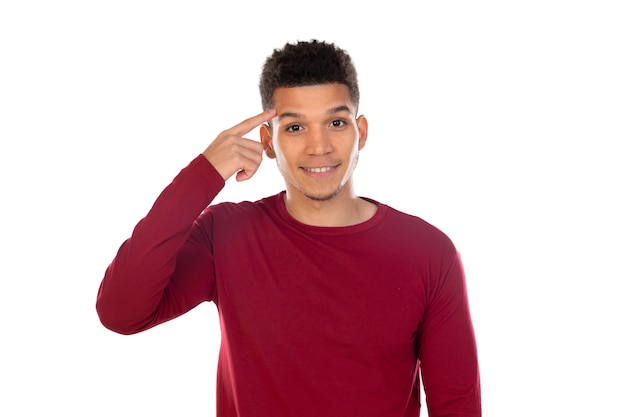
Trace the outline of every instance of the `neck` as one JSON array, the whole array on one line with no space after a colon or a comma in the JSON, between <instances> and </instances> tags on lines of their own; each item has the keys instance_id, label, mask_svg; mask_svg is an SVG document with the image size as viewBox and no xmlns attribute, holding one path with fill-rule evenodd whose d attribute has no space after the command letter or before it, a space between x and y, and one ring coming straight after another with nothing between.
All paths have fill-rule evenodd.
<instances>
[{"instance_id":1,"label":"neck","mask_svg":"<svg viewBox=\"0 0 626 417\"><path fill-rule=\"evenodd\" d=\"M305 196L300 191L287 188L284 199L285 206L289 214L295 219L304 224L323 227L337 227L355 225L363 222L371 218L376 211L377 206L357 196L355 193L351 183L347 183L338 194L328 200L318 201Z\"/></svg>"}]
</instances>

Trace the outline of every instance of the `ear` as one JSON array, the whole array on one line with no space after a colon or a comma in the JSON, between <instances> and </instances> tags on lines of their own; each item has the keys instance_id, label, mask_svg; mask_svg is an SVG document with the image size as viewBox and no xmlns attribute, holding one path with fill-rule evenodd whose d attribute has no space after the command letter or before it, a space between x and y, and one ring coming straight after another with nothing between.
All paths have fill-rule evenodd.
<instances>
[{"instance_id":1,"label":"ear","mask_svg":"<svg viewBox=\"0 0 626 417\"><path fill-rule=\"evenodd\" d=\"M259 131L261 143L263 144L264 149L267 156L272 159L276 157L274 150L272 147L272 143L273 133L271 126L268 124L261 124Z\"/></svg>"},{"instance_id":2,"label":"ear","mask_svg":"<svg viewBox=\"0 0 626 417\"><path fill-rule=\"evenodd\" d=\"M361 150L365 145L367 140L368 134L368 124L367 119L362 115L357 118L357 125L359 136L359 144L358 149Z\"/></svg>"}]
</instances>

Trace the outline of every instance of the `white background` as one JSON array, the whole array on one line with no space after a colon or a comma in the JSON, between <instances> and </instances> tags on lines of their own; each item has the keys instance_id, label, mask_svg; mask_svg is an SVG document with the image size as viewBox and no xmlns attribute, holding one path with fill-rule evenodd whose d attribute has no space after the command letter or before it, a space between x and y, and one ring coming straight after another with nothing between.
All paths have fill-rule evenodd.
<instances>
[{"instance_id":1,"label":"white background","mask_svg":"<svg viewBox=\"0 0 626 417\"><path fill-rule=\"evenodd\" d=\"M178 319L136 336L120 336L101 327L93 307L100 278L121 243L175 174L207 146L219 132L260 111L257 83L264 58L287 41L317 39L335 42L352 54L361 80L361 111L370 121L370 135L354 177L358 192L435 223L455 241L464 259L480 356L485 416L624 416L624 339L625 222L626 16L618 1L446 1L413 3L388 0L383 2L93 1L13 1L0 3L0 170L1 188L0 397L0 416L131 416L214 415L214 382L219 335L215 305L204 304ZM219 200L252 200L280 191L284 186L273 162L264 162L256 178L246 183L229 182Z\"/></svg>"}]
</instances>

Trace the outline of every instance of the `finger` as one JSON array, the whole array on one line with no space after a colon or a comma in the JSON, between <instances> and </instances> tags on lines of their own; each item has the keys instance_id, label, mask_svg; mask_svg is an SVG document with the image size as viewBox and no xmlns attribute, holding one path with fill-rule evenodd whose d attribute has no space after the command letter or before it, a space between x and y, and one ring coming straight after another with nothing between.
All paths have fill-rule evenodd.
<instances>
[{"instance_id":1,"label":"finger","mask_svg":"<svg viewBox=\"0 0 626 417\"><path fill-rule=\"evenodd\" d=\"M235 177L237 182L240 182L245 181L249 179L255 174L257 170L253 170L241 170L237 172Z\"/></svg>"},{"instance_id":2,"label":"finger","mask_svg":"<svg viewBox=\"0 0 626 417\"><path fill-rule=\"evenodd\" d=\"M242 157L246 158L241 167L236 173L236 181L244 181L252 177L257 171L259 167L262 162L262 154L256 154L244 155L242 153Z\"/></svg>"},{"instance_id":3,"label":"finger","mask_svg":"<svg viewBox=\"0 0 626 417\"><path fill-rule=\"evenodd\" d=\"M233 135L242 136L248 133L263 123L268 121L272 119L276 114L276 109L269 109L255 116L249 118L240 123L225 131L226 132Z\"/></svg>"}]
</instances>

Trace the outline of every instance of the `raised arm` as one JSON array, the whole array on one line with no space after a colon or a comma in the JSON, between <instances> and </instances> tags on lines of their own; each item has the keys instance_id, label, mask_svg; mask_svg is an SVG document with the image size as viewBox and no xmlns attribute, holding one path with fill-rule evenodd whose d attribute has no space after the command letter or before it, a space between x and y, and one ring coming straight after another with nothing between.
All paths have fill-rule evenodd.
<instances>
[{"instance_id":1,"label":"raised arm","mask_svg":"<svg viewBox=\"0 0 626 417\"><path fill-rule=\"evenodd\" d=\"M98 292L96 307L100 319L104 326L113 331L124 334L137 333L185 313L203 301L210 300L214 291L213 264L210 237L194 223L197 218L216 196L230 176L236 175L239 180L248 179L255 173L262 160L263 144L242 137L262 123L273 117L275 111L266 111L222 132L205 151L178 174L171 184L163 190L146 216L135 227L130 238L123 243L106 271Z\"/></svg>"}]
</instances>

